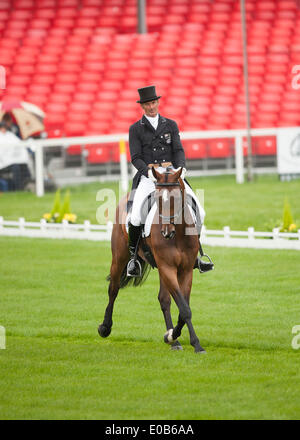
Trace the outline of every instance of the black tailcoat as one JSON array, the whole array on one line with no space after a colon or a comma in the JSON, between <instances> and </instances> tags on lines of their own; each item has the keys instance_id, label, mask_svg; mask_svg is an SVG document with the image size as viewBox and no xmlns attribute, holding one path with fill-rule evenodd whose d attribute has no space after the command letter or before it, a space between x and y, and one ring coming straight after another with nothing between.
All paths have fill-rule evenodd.
<instances>
[{"instance_id":1,"label":"black tailcoat","mask_svg":"<svg viewBox=\"0 0 300 440\"><path fill-rule=\"evenodd\" d=\"M145 116L140 120L130 126L129 133L129 145L131 157L131 162L138 171L134 179L133 186L133 190L138 185L141 175L148 176L148 164L157 164L167 162L171 162L175 168L181 167L185 167L185 153L180 139L178 127L176 122L170 119L165 118L159 115L158 125L156 131Z\"/></svg>"}]
</instances>

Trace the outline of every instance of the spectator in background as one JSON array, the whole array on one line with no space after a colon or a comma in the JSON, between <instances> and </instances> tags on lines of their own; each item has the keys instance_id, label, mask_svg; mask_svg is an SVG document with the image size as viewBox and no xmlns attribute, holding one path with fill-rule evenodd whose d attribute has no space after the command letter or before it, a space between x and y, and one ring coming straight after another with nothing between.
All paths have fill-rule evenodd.
<instances>
[{"instance_id":1,"label":"spectator in background","mask_svg":"<svg viewBox=\"0 0 300 440\"><path fill-rule=\"evenodd\" d=\"M4 192L8 191L9 187L9 183L7 179L1 177L1 169L0 172L0 192ZM0 122L0 140L2 136L2 135L6 133L7 129L6 130L6 125L2 122Z\"/></svg>"},{"instance_id":2,"label":"spectator in background","mask_svg":"<svg viewBox=\"0 0 300 440\"><path fill-rule=\"evenodd\" d=\"M8 186L8 181L6 179L0 178L0 192L4 192L8 191L9 185Z\"/></svg>"},{"instance_id":3,"label":"spectator in background","mask_svg":"<svg viewBox=\"0 0 300 440\"><path fill-rule=\"evenodd\" d=\"M22 144L20 139L14 134L8 130L5 123L1 122L0 125L0 177L2 181L2 185L1 186L4 191L8 189L15 190L22 190L30 180L30 174L28 166L29 159L27 149Z\"/></svg>"},{"instance_id":4,"label":"spectator in background","mask_svg":"<svg viewBox=\"0 0 300 440\"><path fill-rule=\"evenodd\" d=\"M1 122L5 124L7 129L19 138L21 139L21 136L19 127L14 121L10 113L5 113L2 118L2 120Z\"/></svg>"}]
</instances>

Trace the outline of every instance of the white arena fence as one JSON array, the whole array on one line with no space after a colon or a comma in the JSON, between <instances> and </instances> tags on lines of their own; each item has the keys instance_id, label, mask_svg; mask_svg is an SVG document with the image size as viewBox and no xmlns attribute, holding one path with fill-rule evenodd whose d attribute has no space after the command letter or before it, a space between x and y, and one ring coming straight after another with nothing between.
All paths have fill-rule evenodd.
<instances>
[{"instance_id":1,"label":"white arena fence","mask_svg":"<svg viewBox=\"0 0 300 440\"><path fill-rule=\"evenodd\" d=\"M69 224L68 221L64 220L60 223L47 223L46 219L41 219L40 222L26 222L24 218L19 218L18 221L5 220L0 216L0 235L5 236L9 236L37 238L69 239L76 239L98 241L108 241L111 239L112 223L105 225L93 225L87 220L82 224Z\"/></svg>"},{"instance_id":2,"label":"white arena fence","mask_svg":"<svg viewBox=\"0 0 300 440\"><path fill-rule=\"evenodd\" d=\"M22 142L24 146L28 147L35 152L35 171L36 193L39 197L44 195L44 177L43 148L59 147L66 148L72 145L86 145L106 143L121 143L128 140L128 133L121 133L119 134L75 137L70 137L47 139L39 139L37 140L31 139ZM235 138L235 170L237 183L243 183L245 170L244 168L243 145L243 138L247 137L247 129L240 129L236 130L229 130L180 132L181 140L219 139L226 138ZM263 128L251 130L251 136L276 136L276 139L282 131L299 130L298 126L285 128ZM120 178L124 189L128 183L128 175L126 153L120 154Z\"/></svg>"},{"instance_id":3,"label":"white arena fence","mask_svg":"<svg viewBox=\"0 0 300 440\"><path fill-rule=\"evenodd\" d=\"M112 221L105 225L96 225L92 224L87 220L82 224L70 224L65 220L61 223L47 223L44 218L39 222L26 222L24 218L21 218L17 221L5 220L0 216L0 235L3 236L62 239L73 239L99 241L110 241L113 225ZM295 233L285 233L281 232L276 228L269 232L263 232L255 231L253 227L249 227L247 231L232 231L227 225L221 230L213 230L202 228L201 240L204 245L227 247L254 248L259 249L281 249L300 250L300 229Z\"/></svg>"}]
</instances>

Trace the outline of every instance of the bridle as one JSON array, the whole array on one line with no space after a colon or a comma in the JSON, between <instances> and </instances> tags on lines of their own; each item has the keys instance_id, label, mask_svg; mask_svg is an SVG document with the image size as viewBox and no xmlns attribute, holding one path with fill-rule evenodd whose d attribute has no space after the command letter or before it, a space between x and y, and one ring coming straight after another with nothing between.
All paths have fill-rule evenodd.
<instances>
[{"instance_id":1,"label":"bridle","mask_svg":"<svg viewBox=\"0 0 300 440\"><path fill-rule=\"evenodd\" d=\"M176 186L181 186L179 182L173 182L175 183L170 182L167 182L163 183L155 183L155 186L158 187Z\"/></svg>"},{"instance_id":2,"label":"bridle","mask_svg":"<svg viewBox=\"0 0 300 440\"><path fill-rule=\"evenodd\" d=\"M162 220L162 221L170 224L174 226L176 225L176 221L181 215L184 208L184 203L182 203L180 208L177 212L170 216L166 216L159 212L159 216ZM182 183L178 182L169 182L155 183L155 187L158 188L162 188L166 187L166 188L170 187L179 186L180 187L181 195L183 196L184 185L182 181ZM173 238L175 234L175 231L173 231L170 236L169 238ZM163 231L161 231L162 235L164 235Z\"/></svg>"}]
</instances>

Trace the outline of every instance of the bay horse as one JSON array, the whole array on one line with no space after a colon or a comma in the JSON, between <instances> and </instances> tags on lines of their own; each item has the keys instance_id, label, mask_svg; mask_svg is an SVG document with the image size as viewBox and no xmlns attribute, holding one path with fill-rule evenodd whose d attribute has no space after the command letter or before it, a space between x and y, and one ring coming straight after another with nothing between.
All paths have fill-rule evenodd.
<instances>
[{"instance_id":1,"label":"bay horse","mask_svg":"<svg viewBox=\"0 0 300 440\"><path fill-rule=\"evenodd\" d=\"M101 337L107 337L111 333L113 308L120 288L132 284L136 286L142 284L151 269L150 264L157 267L159 274L160 288L158 298L164 318L167 331L164 336L164 342L170 344L173 350L183 349L178 339L185 323L189 329L190 342L196 353L206 353L200 344L192 323L192 314L189 306L194 264L199 250L199 241L193 218L187 203L185 188L181 176L182 168L175 171L168 168L164 173L160 173L152 166L153 175L156 179L154 197L157 207L151 228L150 235L146 238L141 238L138 247L138 259L142 268L142 278L127 277L127 264L129 260L128 237L126 230L125 221L127 215L126 208L127 199L120 200L116 213L116 220L113 227L111 241L112 259L110 274L107 278L109 282L108 293L109 301L105 311L104 319L98 328L98 332ZM170 311L171 298L173 298L179 310L178 322L174 329ZM146 250L150 250L153 257L152 262Z\"/></svg>"}]
</instances>

